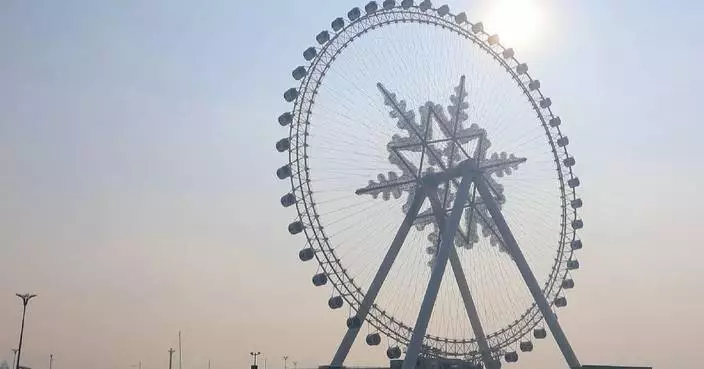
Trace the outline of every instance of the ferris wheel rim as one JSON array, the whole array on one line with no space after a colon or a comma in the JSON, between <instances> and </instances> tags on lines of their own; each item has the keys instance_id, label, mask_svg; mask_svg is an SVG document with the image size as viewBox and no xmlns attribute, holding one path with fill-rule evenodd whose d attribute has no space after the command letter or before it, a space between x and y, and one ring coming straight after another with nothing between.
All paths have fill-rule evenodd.
<instances>
[{"instance_id":1,"label":"ferris wheel rim","mask_svg":"<svg viewBox=\"0 0 704 369\"><path fill-rule=\"evenodd\" d=\"M292 170L291 181L292 193L297 194L296 207L299 219L309 226L302 227L310 246L316 248L314 255L321 269L325 272L335 289L356 313L365 292L347 272L326 235L317 210L311 188L307 153L308 123L315 97L326 72L346 47L369 31L402 22L414 22L441 26L470 41L496 60L520 87L522 95L528 98L544 129L554 157L561 195L562 221L557 255L542 291L548 298L558 296L563 288L561 284L570 272L564 264L567 260L571 260L574 250L567 251L568 241L576 240L576 228L569 232L568 222L578 220L577 209L567 210L568 195L573 200L578 199L575 186L566 191L565 178L576 179L571 166L563 166L558 151L566 158L570 157L566 145L557 149L554 139L564 137L559 127L548 127L548 119L556 118L550 107L542 108L538 103L546 98L539 88L529 90L529 83L535 81L527 71L518 74L515 67L521 64L512 54L509 59L501 55L508 49L498 42L491 44L487 41L491 35L485 31L473 32L474 24L467 21L457 23L457 15L447 12L443 15L438 14L439 8L422 9L415 5L408 8L396 4L392 7L380 9L360 16L337 31L325 41L317 54L310 61L307 74L301 81L292 112L294 117L290 127L289 138L293 145L289 151L289 164ZM499 351L519 340L539 324L542 318L534 301L515 322L486 336L492 348ZM397 342L407 345L412 328L404 322L395 318L375 304L370 310L366 320L375 328ZM426 339L431 342L444 354L451 356L466 356L476 352L476 338L457 340L425 334ZM351 35L347 41L337 47L333 46L340 36L363 21L369 21L368 25ZM314 81L313 70L320 70L320 74ZM328 61L322 59L331 46ZM316 69L322 61L322 68Z\"/></svg>"}]
</instances>

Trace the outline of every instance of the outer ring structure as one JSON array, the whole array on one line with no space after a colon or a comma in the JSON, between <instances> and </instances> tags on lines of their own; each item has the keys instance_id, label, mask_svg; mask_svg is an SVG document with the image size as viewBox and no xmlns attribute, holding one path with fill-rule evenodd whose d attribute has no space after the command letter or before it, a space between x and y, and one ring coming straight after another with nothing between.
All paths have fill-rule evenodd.
<instances>
[{"instance_id":1,"label":"outer ring structure","mask_svg":"<svg viewBox=\"0 0 704 369\"><path fill-rule=\"evenodd\" d=\"M349 275L326 235L315 205L308 164L308 139L309 120L318 90L330 66L353 41L368 32L388 25L400 23L417 23L438 26L471 41L499 63L522 91L532 106L543 128L554 158L561 196L561 230L553 266L543 290L548 301L555 307L555 301L561 294L571 269L576 269L578 265L573 251L582 247L581 242L577 237L577 231L583 224L576 210L583 205L575 190L580 184L578 177L573 173L574 159L567 150L567 138L562 134L560 118L551 111L551 100L540 91L540 83L529 74L527 65L516 60L513 50L502 45L497 36L485 32L482 23L469 23L464 13L452 14L446 5L434 9L427 0L418 5L406 0L400 4L387 0L380 9L371 1L365 14L356 7L350 13L357 11L357 16L346 25L341 17L332 22L333 34L323 31L317 37L320 47L307 49L303 56L309 61L308 67L300 66L293 71L293 77L300 80L299 87L288 90L284 97L295 104L290 116L289 147L289 159L290 179L299 221L323 273L353 311L357 312L365 293ZM487 336L488 342L496 357L507 351L541 323L542 317L534 302L526 311L511 324ZM455 339L426 335L423 352L435 356L475 359L480 356L476 339ZM404 347L409 343L413 328L392 316L376 304L371 307L366 319L375 329Z\"/></svg>"}]
</instances>

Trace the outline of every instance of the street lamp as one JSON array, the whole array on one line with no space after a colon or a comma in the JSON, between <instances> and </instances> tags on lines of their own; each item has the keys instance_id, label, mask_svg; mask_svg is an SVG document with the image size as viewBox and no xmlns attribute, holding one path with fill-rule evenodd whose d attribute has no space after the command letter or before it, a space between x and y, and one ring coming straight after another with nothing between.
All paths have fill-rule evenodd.
<instances>
[{"instance_id":1,"label":"street lamp","mask_svg":"<svg viewBox=\"0 0 704 369\"><path fill-rule=\"evenodd\" d=\"M287 369L287 361L288 357L289 356L285 355L282 357L284 362L284 367L282 368Z\"/></svg>"},{"instance_id":2,"label":"street lamp","mask_svg":"<svg viewBox=\"0 0 704 369\"><path fill-rule=\"evenodd\" d=\"M23 335L25 320L26 310L29 300L37 296L36 294L15 294L22 300L23 306L23 311L19 341L16 364L15 369L19 369L20 367L21 354L23 339Z\"/></svg>"},{"instance_id":3,"label":"street lamp","mask_svg":"<svg viewBox=\"0 0 704 369\"><path fill-rule=\"evenodd\" d=\"M18 349L11 349L11 350L13 353L13 360L12 369L15 369L16 364L16 360Z\"/></svg>"},{"instance_id":4,"label":"street lamp","mask_svg":"<svg viewBox=\"0 0 704 369\"><path fill-rule=\"evenodd\" d=\"M250 352L250 354L253 358L253 362L252 369L256 369L257 367L257 356L261 355L261 352Z\"/></svg>"}]
</instances>

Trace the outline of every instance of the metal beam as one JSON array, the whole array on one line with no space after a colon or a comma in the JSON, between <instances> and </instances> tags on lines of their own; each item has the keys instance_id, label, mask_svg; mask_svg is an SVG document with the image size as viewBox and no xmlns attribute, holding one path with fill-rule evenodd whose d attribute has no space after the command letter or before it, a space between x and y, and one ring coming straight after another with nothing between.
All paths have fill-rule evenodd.
<instances>
[{"instance_id":1,"label":"metal beam","mask_svg":"<svg viewBox=\"0 0 704 369\"><path fill-rule=\"evenodd\" d=\"M492 359L490 349L473 299L456 249L453 245L449 258L450 264L452 268L454 276L461 294L466 311L473 331L476 337L482 359L487 369L497 369L497 363ZM434 194L427 196L430 202L439 228L443 230L445 222L445 210L435 192Z\"/></svg>"},{"instance_id":2,"label":"metal beam","mask_svg":"<svg viewBox=\"0 0 704 369\"><path fill-rule=\"evenodd\" d=\"M464 175L458 189L456 198L454 202L452 211L441 234L441 243L436 255L435 264L432 269L431 274L426 291L403 363L402 369L415 369L417 360L439 290L439 289L449 256L453 247L454 237L462 215L462 211L469 195L469 187L472 181L473 172L466 171ZM437 189L437 183L432 183L433 188Z\"/></svg>"},{"instance_id":3,"label":"metal beam","mask_svg":"<svg viewBox=\"0 0 704 369\"><path fill-rule=\"evenodd\" d=\"M549 304L540 286L528 264L513 235L496 201L492 195L485 178L480 174L474 179L475 185L481 197L500 233L504 244L518 267L519 271L528 287L562 353L570 368L577 369L581 367L576 355Z\"/></svg>"},{"instance_id":4,"label":"metal beam","mask_svg":"<svg viewBox=\"0 0 704 369\"><path fill-rule=\"evenodd\" d=\"M357 318L363 323L366 317L396 258L417 215L426 196L422 188L416 189L412 203L387 252L356 313ZM330 365L332 367L342 367L351 347L354 342L361 327L353 328L348 329Z\"/></svg>"}]
</instances>

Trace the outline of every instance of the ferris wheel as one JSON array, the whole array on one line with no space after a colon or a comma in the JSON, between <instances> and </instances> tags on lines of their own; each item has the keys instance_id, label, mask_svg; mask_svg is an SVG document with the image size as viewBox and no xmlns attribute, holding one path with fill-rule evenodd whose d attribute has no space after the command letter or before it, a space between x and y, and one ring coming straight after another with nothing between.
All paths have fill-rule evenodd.
<instances>
[{"instance_id":1,"label":"ferris wheel","mask_svg":"<svg viewBox=\"0 0 704 369\"><path fill-rule=\"evenodd\" d=\"M576 191L580 183L573 171L576 159L568 152L569 138L563 134L560 117L553 113L551 100L540 91L541 84L516 57L513 49L505 46L479 22L469 22L465 13L452 14L447 4L436 8L427 0L420 2L387 0L352 9L315 37L316 44L303 50L304 64L291 71L298 85L285 91L284 100L294 106L277 119L282 126L289 126L289 135L276 143L278 152L288 152L288 163L277 170L278 179L290 180L292 190L281 198L281 205L297 209L297 218L287 227L291 234L304 234L308 243L299 253L300 261L318 261L312 284L330 288L329 308L348 308L347 331L330 365L342 366L359 332L365 331L367 345L385 347L388 358L397 360L405 353L403 369L414 369L417 357L459 359L477 367L498 368L504 362L518 362L519 352L530 352L550 331L571 369L580 365L554 313L567 305L566 292L574 287L573 273L580 267L574 252L583 246L576 232L584 225L577 211L583 204Z\"/></svg>"}]
</instances>

